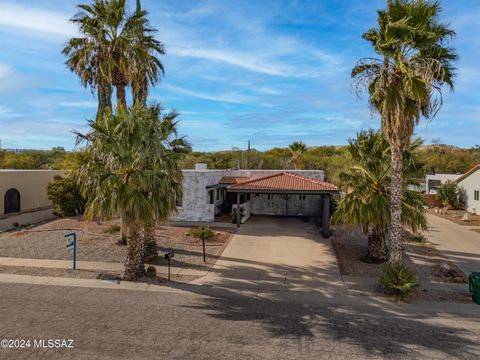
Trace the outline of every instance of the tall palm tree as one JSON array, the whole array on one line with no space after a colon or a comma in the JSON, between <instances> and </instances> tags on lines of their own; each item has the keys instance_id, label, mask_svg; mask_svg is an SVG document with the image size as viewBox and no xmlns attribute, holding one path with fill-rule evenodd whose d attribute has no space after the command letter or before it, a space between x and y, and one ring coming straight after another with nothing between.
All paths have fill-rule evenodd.
<instances>
[{"instance_id":1,"label":"tall palm tree","mask_svg":"<svg viewBox=\"0 0 480 360\"><path fill-rule=\"evenodd\" d=\"M182 174L178 164L183 151L189 147L183 138L175 137L176 113L161 115L161 108L157 106L147 108L139 105L116 114L105 113L100 119L88 122L92 130L87 134L78 134L78 142L86 142L90 160L78 170L78 179L83 193L88 196L86 211L87 219L96 216L107 218L118 215L125 221L128 230L127 255L125 266L124 279L131 280L143 275L145 257L147 253L147 239L144 233L160 221L165 219L176 210L176 199L181 196L182 186Z\"/></svg>"},{"instance_id":2,"label":"tall palm tree","mask_svg":"<svg viewBox=\"0 0 480 360\"><path fill-rule=\"evenodd\" d=\"M143 15L138 27L136 39L134 43L135 48L135 66L132 73L132 95L134 104L140 103L145 105L147 101L149 84L155 86L164 74L164 68L162 62L158 59L158 55L163 55L166 53L163 44L154 37L156 30L150 27L149 23L146 17L147 12L141 10L140 0L136 0L136 12L137 16Z\"/></svg>"},{"instance_id":3,"label":"tall palm tree","mask_svg":"<svg viewBox=\"0 0 480 360\"><path fill-rule=\"evenodd\" d=\"M294 141L288 148L290 152L291 156L290 162L294 165L294 169L297 170L301 168L301 158L303 154L307 151L307 149L306 145L302 142Z\"/></svg>"},{"instance_id":4,"label":"tall palm tree","mask_svg":"<svg viewBox=\"0 0 480 360\"><path fill-rule=\"evenodd\" d=\"M340 174L342 186L347 193L339 203L332 218L335 223L342 222L348 224L358 225L368 237L368 244L367 261L382 262L387 259L387 248L386 239L391 219L389 208L391 200L390 182L391 164L390 152L391 148L382 133L371 130L367 132L360 132L355 140L349 140L348 150L353 159L357 164L348 171ZM407 226L413 231L426 228L427 224L425 215L424 202L419 194L408 189L408 185L415 184L411 176L420 166L413 155L413 152L420 142L415 142L408 149L404 158L404 164L407 175L404 179L402 205L402 225Z\"/></svg>"},{"instance_id":5,"label":"tall palm tree","mask_svg":"<svg viewBox=\"0 0 480 360\"><path fill-rule=\"evenodd\" d=\"M138 9L134 14L129 15L126 11L126 0L95 0L92 5L78 5L80 11L71 20L77 25L82 36L77 38L72 38L64 49L63 54L68 57L67 64L72 71L78 74L83 84L99 90L99 107L102 108L109 104L109 100L111 96L111 88L115 86L117 107L125 110L127 106L126 87L130 84L137 89L138 72L144 73L149 83L155 83L163 72L163 66L156 56L163 55L165 51L162 44L153 37L155 30L151 28L147 19L147 12Z\"/></svg>"},{"instance_id":6,"label":"tall palm tree","mask_svg":"<svg viewBox=\"0 0 480 360\"><path fill-rule=\"evenodd\" d=\"M391 198L390 207L391 225L389 231L389 262L401 262L403 254L402 222L403 174L403 155L408 148L415 127L422 117L429 119L434 117L442 105L442 88L445 84L453 90L454 69L452 64L457 58L455 52L446 45L449 39L455 35L453 31L438 21L440 6L438 1L412 0L389 1L387 11L378 10L378 28L370 30L363 34L363 38L371 43L376 53L382 57L381 59L371 58L360 60L351 72L356 81L357 89L366 88L369 94L369 101L372 109L381 115L381 127L391 147Z\"/></svg>"}]
</instances>

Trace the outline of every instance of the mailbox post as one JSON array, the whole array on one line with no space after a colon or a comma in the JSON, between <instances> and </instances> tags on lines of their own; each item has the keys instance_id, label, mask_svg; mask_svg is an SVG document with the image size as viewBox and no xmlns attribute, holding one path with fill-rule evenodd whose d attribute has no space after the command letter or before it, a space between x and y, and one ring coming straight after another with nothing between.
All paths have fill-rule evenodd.
<instances>
[{"instance_id":1,"label":"mailbox post","mask_svg":"<svg viewBox=\"0 0 480 360\"><path fill-rule=\"evenodd\" d=\"M206 262L206 257L205 240L205 230L206 229L202 228L202 238L203 254L203 260L205 264Z\"/></svg>"},{"instance_id":2,"label":"mailbox post","mask_svg":"<svg viewBox=\"0 0 480 360\"><path fill-rule=\"evenodd\" d=\"M164 257L168 262L168 281L170 281L170 274L171 260L174 256L174 252L172 250L164 255Z\"/></svg>"}]
</instances>

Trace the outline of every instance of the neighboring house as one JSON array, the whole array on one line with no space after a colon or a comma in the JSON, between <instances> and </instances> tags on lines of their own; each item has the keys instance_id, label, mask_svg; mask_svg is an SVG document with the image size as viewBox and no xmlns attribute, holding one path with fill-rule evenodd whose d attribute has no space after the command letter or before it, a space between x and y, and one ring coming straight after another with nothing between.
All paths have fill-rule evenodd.
<instances>
[{"instance_id":1,"label":"neighboring house","mask_svg":"<svg viewBox=\"0 0 480 360\"><path fill-rule=\"evenodd\" d=\"M0 169L0 218L6 217L12 215L39 210L43 210L52 207L52 203L48 198L46 188L49 182L52 181L55 175L62 175L64 171L50 170L30 170Z\"/></svg>"},{"instance_id":2,"label":"neighboring house","mask_svg":"<svg viewBox=\"0 0 480 360\"><path fill-rule=\"evenodd\" d=\"M437 193L437 189L442 186L445 182L450 181L454 181L459 178L463 174L427 174L425 180L425 190L426 194L435 194Z\"/></svg>"},{"instance_id":3,"label":"neighboring house","mask_svg":"<svg viewBox=\"0 0 480 360\"><path fill-rule=\"evenodd\" d=\"M456 183L457 183L461 191L463 201L465 205L466 210L474 214L480 213L480 163L470 169L463 175L456 179Z\"/></svg>"},{"instance_id":4,"label":"neighboring house","mask_svg":"<svg viewBox=\"0 0 480 360\"><path fill-rule=\"evenodd\" d=\"M188 222L214 222L216 217L222 214L231 215L232 209L238 206L242 209L239 214L237 225L244 222L252 215L321 217L324 225L324 235L328 236L329 232L328 221L330 214L330 195L338 191L337 187L324 181L325 175L324 171L318 170L208 170L205 164L197 164L195 170L183 170L183 197L182 202L178 204L178 212L172 220Z\"/></svg>"}]
</instances>

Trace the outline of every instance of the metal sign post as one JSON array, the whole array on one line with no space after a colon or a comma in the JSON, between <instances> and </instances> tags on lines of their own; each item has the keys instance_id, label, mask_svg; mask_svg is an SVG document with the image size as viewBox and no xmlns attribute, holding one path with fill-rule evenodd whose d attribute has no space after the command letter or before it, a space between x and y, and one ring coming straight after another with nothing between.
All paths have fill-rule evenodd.
<instances>
[{"instance_id":1,"label":"metal sign post","mask_svg":"<svg viewBox=\"0 0 480 360\"><path fill-rule=\"evenodd\" d=\"M68 254L73 251L73 270L76 271L76 253L77 245L76 238L77 240L76 234L74 231L73 233L67 234L66 233L65 238L67 238L66 243L66 248L67 254Z\"/></svg>"}]
</instances>

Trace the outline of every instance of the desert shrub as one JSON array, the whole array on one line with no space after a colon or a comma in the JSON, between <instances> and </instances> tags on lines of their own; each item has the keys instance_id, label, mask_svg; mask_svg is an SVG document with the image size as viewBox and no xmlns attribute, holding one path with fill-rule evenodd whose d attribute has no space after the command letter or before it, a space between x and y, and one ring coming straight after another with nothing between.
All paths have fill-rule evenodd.
<instances>
[{"instance_id":1,"label":"desert shrub","mask_svg":"<svg viewBox=\"0 0 480 360\"><path fill-rule=\"evenodd\" d=\"M197 227L195 228L190 230L189 233L191 236L197 239L202 239L202 237L206 240L211 238L214 236L214 232L208 227Z\"/></svg>"},{"instance_id":2,"label":"desert shrub","mask_svg":"<svg viewBox=\"0 0 480 360\"><path fill-rule=\"evenodd\" d=\"M84 213L86 200L82 196L79 188L74 179L70 176L63 177L57 175L52 182L47 185L47 195L54 205L54 214L61 217L69 216L73 216L78 214L82 215Z\"/></svg>"},{"instance_id":3,"label":"desert shrub","mask_svg":"<svg viewBox=\"0 0 480 360\"><path fill-rule=\"evenodd\" d=\"M393 295L401 300L404 300L410 296L420 284L416 272L408 267L404 264L389 264L384 265L382 269L382 274L380 277L379 281L387 293Z\"/></svg>"},{"instance_id":4,"label":"desert shrub","mask_svg":"<svg viewBox=\"0 0 480 360\"><path fill-rule=\"evenodd\" d=\"M117 233L121 231L121 226L118 224L113 224L109 226L104 232L109 234L113 234Z\"/></svg>"},{"instance_id":5,"label":"desert shrub","mask_svg":"<svg viewBox=\"0 0 480 360\"><path fill-rule=\"evenodd\" d=\"M425 243L426 239L424 235L423 234L415 233L416 234L412 234L408 239L408 241L416 243Z\"/></svg>"},{"instance_id":6,"label":"desert shrub","mask_svg":"<svg viewBox=\"0 0 480 360\"><path fill-rule=\"evenodd\" d=\"M446 181L441 187L437 189L436 199L441 201L445 207L450 206L455 210L459 210L463 208L463 203L462 205L460 190L456 182Z\"/></svg>"},{"instance_id":7,"label":"desert shrub","mask_svg":"<svg viewBox=\"0 0 480 360\"><path fill-rule=\"evenodd\" d=\"M155 266L149 265L145 271L145 276L149 278L154 278L156 275L156 270Z\"/></svg>"}]
</instances>

